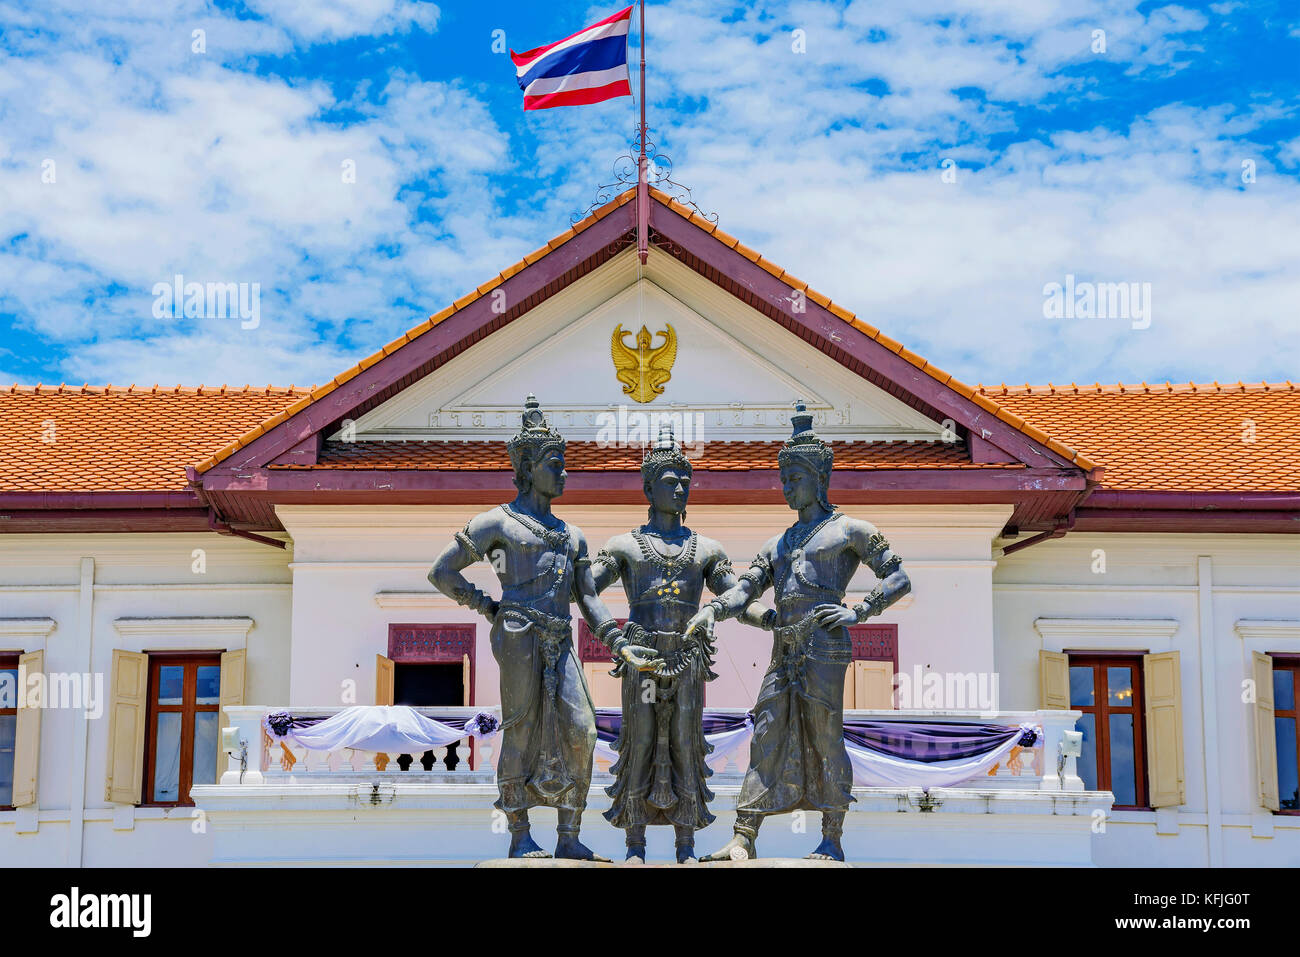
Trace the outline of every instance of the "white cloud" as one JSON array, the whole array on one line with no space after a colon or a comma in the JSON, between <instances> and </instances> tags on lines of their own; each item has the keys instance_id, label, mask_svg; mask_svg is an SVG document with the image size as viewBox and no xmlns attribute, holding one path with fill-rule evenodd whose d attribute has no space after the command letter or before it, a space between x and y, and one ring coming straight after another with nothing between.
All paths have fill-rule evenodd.
<instances>
[{"instance_id":1,"label":"white cloud","mask_svg":"<svg viewBox=\"0 0 1300 957\"><path fill-rule=\"evenodd\" d=\"M737 8L725 21L707 0L676 0L651 10L651 124L703 208L719 212L724 229L966 381L1282 377L1300 362L1295 305L1300 287L1300 240L1287 213L1300 203L1297 180L1270 167L1265 123L1293 115L1281 96L1245 107L1164 105L1122 124L1039 136L1017 133L1020 106L1100 96L1090 31L1107 30L1106 68L1118 64L1137 78L1196 66L1207 18L1177 5L1139 12L1136 0L1002 0L956 11L948 1L804 3ZM115 19L60 15L56 40L17 29L0 40L0 230L14 241L0 255L0 309L13 309L67 356L61 368L69 382L323 382L563 229L607 179L618 130L633 124L629 101L527 117L540 142L536 153L519 149L472 87L393 73L379 94L340 102L325 85L244 73L244 57L362 33L434 28L433 5L374 0L364 4L253 3L264 21L221 18L202 3L120 5ZM1096 280L1152 283L1152 328L1134 331L1123 321L1042 319L1042 287L1069 274ZM237 320L154 320L151 287L178 272L195 281L261 282L262 326L242 331ZM535 195L518 211L501 197L510 181L535 184ZM195 23L207 30L209 54L195 58L188 46ZM1300 139L1276 151L1288 170L1300 162ZM955 185L939 180L942 157L962 166ZM360 115L347 125L321 119L339 106ZM58 183L41 183L42 159L57 161ZM792 52L790 30L806 30L807 54ZM1257 182L1241 183L1241 162L1256 161ZM673 95L693 98L689 112L667 110ZM355 162L356 183L342 182L342 163Z\"/></svg>"}]
</instances>

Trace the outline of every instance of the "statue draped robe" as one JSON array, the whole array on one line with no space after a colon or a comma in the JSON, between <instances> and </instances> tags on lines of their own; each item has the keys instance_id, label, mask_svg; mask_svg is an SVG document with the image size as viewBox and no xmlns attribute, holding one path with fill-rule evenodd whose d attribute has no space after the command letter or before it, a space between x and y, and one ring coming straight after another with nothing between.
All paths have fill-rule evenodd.
<instances>
[{"instance_id":1,"label":"statue draped robe","mask_svg":"<svg viewBox=\"0 0 1300 957\"><path fill-rule=\"evenodd\" d=\"M622 723L615 748L619 756L611 770L616 780L606 791L613 803L604 816L615 826L623 829L648 825L673 825L700 829L716 820L707 808L714 795L705 782L713 774L705 760L712 749L703 736L704 683L715 677L703 655L691 655L682 673L672 677L647 675L622 668ZM596 557L593 570L600 589L620 578L629 602L630 618L624 633L635 643L653 647L671 661L684 647L682 633L685 624L698 609L705 584L718 595L736 582L731 566L718 543L692 534L675 561L649 558L634 534L614 538Z\"/></svg>"},{"instance_id":2,"label":"statue draped robe","mask_svg":"<svg viewBox=\"0 0 1300 957\"><path fill-rule=\"evenodd\" d=\"M538 805L583 811L590 785L596 730L592 700L574 650L568 604L576 595L575 565L589 560L580 535L570 533L567 525L543 538L521 521L521 536L510 544L507 560L514 566L536 570L536 576L503 588L500 608L490 633L491 648L500 670L502 733L497 771L499 798L495 806L506 812L519 812ZM492 541L473 542L468 528L456 536L480 557L496 546Z\"/></svg>"}]
</instances>

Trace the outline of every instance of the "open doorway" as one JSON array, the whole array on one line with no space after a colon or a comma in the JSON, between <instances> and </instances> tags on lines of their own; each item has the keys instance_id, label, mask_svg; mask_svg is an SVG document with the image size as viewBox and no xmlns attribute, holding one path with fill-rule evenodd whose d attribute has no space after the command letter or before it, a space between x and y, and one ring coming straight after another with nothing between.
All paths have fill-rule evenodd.
<instances>
[{"instance_id":1,"label":"open doorway","mask_svg":"<svg viewBox=\"0 0 1300 957\"><path fill-rule=\"evenodd\" d=\"M474 704L474 659L476 630L473 625L449 624L393 624L389 626L388 656L377 656L376 703L436 709L441 707L456 708ZM417 762L426 770L455 770L463 763L473 764L473 745L462 741L450 745L444 760L435 767L435 755L431 750L419 756L401 755L396 759L403 772Z\"/></svg>"},{"instance_id":2,"label":"open doorway","mask_svg":"<svg viewBox=\"0 0 1300 957\"><path fill-rule=\"evenodd\" d=\"M394 665L394 704L415 706L462 705L466 703L464 680L464 668L462 663L417 663L397 661Z\"/></svg>"}]
</instances>

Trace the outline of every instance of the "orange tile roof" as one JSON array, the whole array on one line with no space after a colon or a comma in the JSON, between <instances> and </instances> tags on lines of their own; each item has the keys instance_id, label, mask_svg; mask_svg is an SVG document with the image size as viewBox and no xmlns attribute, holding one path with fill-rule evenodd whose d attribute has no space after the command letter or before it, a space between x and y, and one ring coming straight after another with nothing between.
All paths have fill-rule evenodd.
<instances>
[{"instance_id":1,"label":"orange tile roof","mask_svg":"<svg viewBox=\"0 0 1300 957\"><path fill-rule=\"evenodd\" d=\"M981 387L978 394L1078 448L1104 465L1103 488L1162 491L1300 491L1300 384L1286 384L1132 385ZM179 491L187 488L185 468L197 458L306 397L304 388L137 388L45 386L0 390L0 492ZM326 444L320 465L335 468L494 470L509 468L502 442L362 442ZM836 448L837 467L848 469L913 468L973 468L962 444L838 442ZM717 442L706 445L696 467L711 470L772 468L778 442ZM639 449L601 449L594 443L570 442L570 470L634 470L640 467Z\"/></svg>"},{"instance_id":2,"label":"orange tile roof","mask_svg":"<svg viewBox=\"0 0 1300 957\"><path fill-rule=\"evenodd\" d=\"M433 469L453 471L510 470L510 463L503 441L366 441L325 443L318 466L280 465L271 468L412 469ZM1018 466L972 464L962 443L920 442L860 442L835 442L835 463L836 469L1023 468ZM695 469L711 471L743 471L775 468L780 441L714 442L705 444L698 455L688 452ZM639 471L644 450L632 447L603 447L594 442L568 442L566 449L566 471Z\"/></svg>"},{"instance_id":3,"label":"orange tile roof","mask_svg":"<svg viewBox=\"0 0 1300 957\"><path fill-rule=\"evenodd\" d=\"M962 395L1085 471L1091 471L1098 464L1056 438L1027 425L1020 417L992 402L975 389L965 384L860 319L854 314L811 288L807 284L743 245L708 219L659 190L651 188L650 193L655 199L756 264L860 332L901 357L926 374ZM456 301L331 381L313 389L290 407L269 420L241 435L212 455L195 464L197 471L206 472L274 427L330 393L405 344L417 338L488 293L524 268L570 240L634 198L636 190L632 187L535 251Z\"/></svg>"},{"instance_id":4,"label":"orange tile roof","mask_svg":"<svg viewBox=\"0 0 1300 957\"><path fill-rule=\"evenodd\" d=\"M1300 491L1300 385L1289 382L1277 384L1154 384L1128 385L981 387L982 394L1104 465L1103 488L1126 490L1250 492Z\"/></svg>"},{"instance_id":5,"label":"orange tile roof","mask_svg":"<svg viewBox=\"0 0 1300 957\"><path fill-rule=\"evenodd\" d=\"M179 491L187 489L186 467L228 442L231 435L247 430L305 394L305 389L265 387L138 388L42 386L27 388L15 387L0 391L0 492Z\"/></svg>"}]
</instances>

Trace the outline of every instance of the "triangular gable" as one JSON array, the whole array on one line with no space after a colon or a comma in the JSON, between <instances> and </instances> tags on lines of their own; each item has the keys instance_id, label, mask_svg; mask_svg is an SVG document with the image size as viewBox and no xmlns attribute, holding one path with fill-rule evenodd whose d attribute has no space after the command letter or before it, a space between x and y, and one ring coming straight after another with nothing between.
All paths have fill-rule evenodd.
<instances>
[{"instance_id":1,"label":"triangular gable","mask_svg":"<svg viewBox=\"0 0 1300 957\"><path fill-rule=\"evenodd\" d=\"M356 422L484 338L526 314L625 250L634 240L634 190L628 191L498 276L196 466L193 478L205 488L249 488L250 471L290 459L301 464L313 463L323 441L349 420ZM935 421L966 431L975 461L1013 461L1030 468L1081 474L1096 471L1095 464L908 350L766 260L665 194L651 190L651 243L869 382Z\"/></svg>"},{"instance_id":2,"label":"triangular gable","mask_svg":"<svg viewBox=\"0 0 1300 957\"><path fill-rule=\"evenodd\" d=\"M692 445L707 441L773 441L788 437L792 399L801 397L816 417L818 432L833 441L944 441L943 426L804 343L792 342L788 332L659 250L653 249L645 267L639 267L635 249L628 248L611 262L548 300L507 335L494 335L449 361L437 371L327 438L335 441L412 440L504 440L517 431L521 390L536 391L549 416L571 442L609 439L619 421L623 437L634 444L653 438L657 423L671 422L679 438ZM665 346L671 333L674 359L658 394L630 393L631 384L619 379L612 356L616 341L626 344L641 327L656 332L652 342ZM695 304L684 301L664 287L672 287Z\"/></svg>"}]
</instances>

